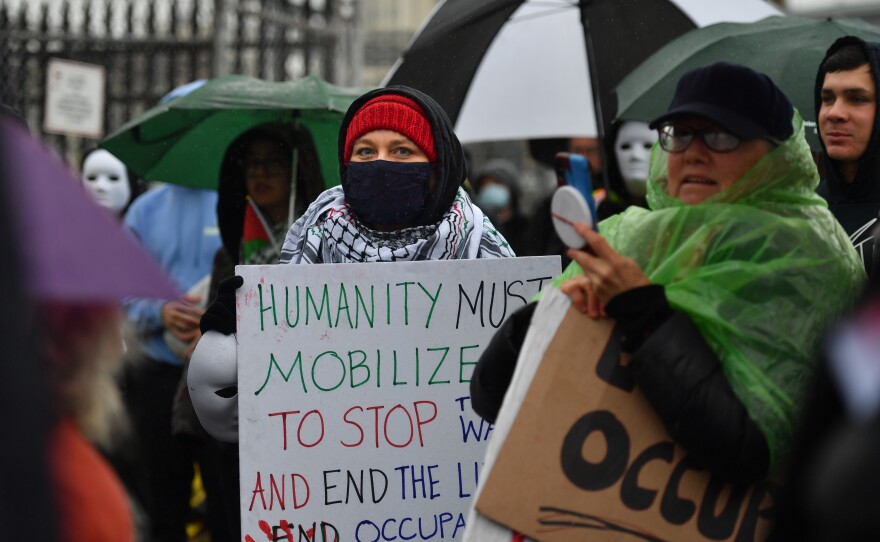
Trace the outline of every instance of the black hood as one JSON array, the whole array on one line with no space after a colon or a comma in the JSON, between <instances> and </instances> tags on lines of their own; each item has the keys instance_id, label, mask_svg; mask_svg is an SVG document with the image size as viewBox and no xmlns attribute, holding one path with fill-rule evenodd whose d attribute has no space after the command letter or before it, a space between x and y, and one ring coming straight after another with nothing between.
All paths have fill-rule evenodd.
<instances>
[{"instance_id":1,"label":"black hood","mask_svg":"<svg viewBox=\"0 0 880 542\"><path fill-rule=\"evenodd\" d=\"M437 160L434 169L436 182L427 205L422 214L413 225L427 225L439 222L452 205L458 189L464 182L467 176L465 156L460 143L453 130L453 125L446 113L435 100L420 91L404 86L392 86L371 91L356 99L351 105L346 113L339 131L338 146L339 171L343 190L347 189L347 169L345 165L345 140L349 124L356 113L366 102L378 96L393 94L404 96L413 100L421 106L432 129Z\"/></svg>"},{"instance_id":2,"label":"black hood","mask_svg":"<svg viewBox=\"0 0 880 542\"><path fill-rule=\"evenodd\" d=\"M516 214L520 212L519 205L520 195L519 178L519 174L513 163L506 159L499 158L489 160L478 169L471 179L471 183L474 196L478 195L481 188L481 179L488 177L492 177L498 181L508 189L510 194L510 204Z\"/></svg>"},{"instance_id":3,"label":"black hood","mask_svg":"<svg viewBox=\"0 0 880 542\"><path fill-rule=\"evenodd\" d=\"M880 123L876 114L871 137L865 152L860 160L857 173L852 183L846 183L839 169L839 163L828 156L824 143L820 138L824 168L824 186L820 187L820 192L830 203L850 201L880 200L880 156L877 151L880 146ZM880 43L868 42L853 36L846 36L835 41L827 51L823 61L839 49L848 45L855 44L863 49L867 58L877 91L880 93ZM826 71L819 69L814 90L814 103L817 123L821 106L821 91Z\"/></svg>"},{"instance_id":4,"label":"black hood","mask_svg":"<svg viewBox=\"0 0 880 542\"><path fill-rule=\"evenodd\" d=\"M227 149L222 163L218 185L218 201L217 205L218 225L223 246L234 261L238 261L243 231L245 210L247 203L247 191L241 163L251 142L262 137L283 139L288 148L300 150L297 164L296 207L294 211L297 216L320 194L324 187L317 156L311 136L304 130L295 130L289 126L273 125L269 124L257 127L244 133L231 143Z\"/></svg>"}]
</instances>

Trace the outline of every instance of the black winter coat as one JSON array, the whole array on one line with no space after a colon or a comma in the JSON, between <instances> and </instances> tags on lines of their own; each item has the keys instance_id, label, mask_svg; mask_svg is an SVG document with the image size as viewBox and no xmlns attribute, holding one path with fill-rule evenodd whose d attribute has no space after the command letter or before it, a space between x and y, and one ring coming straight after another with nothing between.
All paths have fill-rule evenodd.
<instances>
[{"instance_id":1,"label":"black winter coat","mask_svg":"<svg viewBox=\"0 0 880 542\"><path fill-rule=\"evenodd\" d=\"M864 264L869 278L874 282L880 271L873 269L874 251L874 244L880 240L876 238L876 227L880 205L880 117L875 116L872 133L866 149L859 160L858 172L852 182L846 182L840 171L838 162L830 158L822 141L823 179L816 191L829 203L829 209L844 228L851 239ZM862 48L867 58L876 87L880 90L880 43L866 42L853 36L847 36L836 41L827 51L826 58L842 47L854 44ZM818 119L822 102L821 91L826 73L820 70L817 75L814 91L815 115Z\"/></svg>"}]
</instances>

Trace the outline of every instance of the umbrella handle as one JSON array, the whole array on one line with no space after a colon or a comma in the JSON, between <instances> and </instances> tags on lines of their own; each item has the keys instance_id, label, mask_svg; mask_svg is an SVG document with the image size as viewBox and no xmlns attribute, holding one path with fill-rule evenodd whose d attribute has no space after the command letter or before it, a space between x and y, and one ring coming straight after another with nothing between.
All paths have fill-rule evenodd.
<instances>
[{"instance_id":1,"label":"umbrella handle","mask_svg":"<svg viewBox=\"0 0 880 542\"><path fill-rule=\"evenodd\" d=\"M296 200L296 192L298 175L299 157L299 149L295 144L293 147L291 168L290 191L287 221L288 229L295 220L294 216ZM300 127L300 118L298 112L295 112L293 122L294 120L294 131L297 132Z\"/></svg>"},{"instance_id":2,"label":"umbrella handle","mask_svg":"<svg viewBox=\"0 0 880 542\"><path fill-rule=\"evenodd\" d=\"M299 163L299 149L294 146L291 167L290 191L287 223L289 227L295 220L294 214L295 210L297 181L298 177L297 175Z\"/></svg>"}]
</instances>

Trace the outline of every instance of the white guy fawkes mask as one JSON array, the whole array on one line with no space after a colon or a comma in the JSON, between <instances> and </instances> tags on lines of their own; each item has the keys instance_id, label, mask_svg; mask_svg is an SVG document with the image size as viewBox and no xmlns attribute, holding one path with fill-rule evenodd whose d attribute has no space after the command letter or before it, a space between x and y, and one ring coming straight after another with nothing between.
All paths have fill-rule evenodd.
<instances>
[{"instance_id":1,"label":"white guy fawkes mask","mask_svg":"<svg viewBox=\"0 0 880 542\"><path fill-rule=\"evenodd\" d=\"M618 132L615 144L615 152L620 171L627 190L632 196L644 197L646 193L646 181L648 176L650 151L658 136L657 132L649 128L647 123L633 121L623 122Z\"/></svg>"},{"instance_id":2,"label":"white guy fawkes mask","mask_svg":"<svg viewBox=\"0 0 880 542\"><path fill-rule=\"evenodd\" d=\"M102 149L98 149L87 156L82 166L82 182L95 201L102 206L118 216L124 209L131 199L131 188L125 165L108 151Z\"/></svg>"},{"instance_id":3,"label":"white guy fawkes mask","mask_svg":"<svg viewBox=\"0 0 880 542\"><path fill-rule=\"evenodd\" d=\"M187 387L197 416L204 429L215 438L224 442L238 442L238 420L237 387L238 383L237 364L237 340L235 334L225 335L215 331L208 331L200 338L191 357L187 374Z\"/></svg>"}]
</instances>

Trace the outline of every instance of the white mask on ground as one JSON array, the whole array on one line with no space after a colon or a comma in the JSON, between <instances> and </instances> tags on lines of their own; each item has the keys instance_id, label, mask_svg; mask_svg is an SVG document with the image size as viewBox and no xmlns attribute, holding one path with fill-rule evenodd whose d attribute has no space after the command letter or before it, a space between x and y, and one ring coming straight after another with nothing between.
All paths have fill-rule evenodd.
<instances>
[{"instance_id":1,"label":"white mask on ground","mask_svg":"<svg viewBox=\"0 0 880 542\"><path fill-rule=\"evenodd\" d=\"M658 138L657 132L649 128L647 123L631 121L622 124L617 134L615 145L615 152L618 165L627 190L632 196L644 197L646 193L646 181L648 177L650 150Z\"/></svg>"},{"instance_id":2,"label":"white mask on ground","mask_svg":"<svg viewBox=\"0 0 880 542\"><path fill-rule=\"evenodd\" d=\"M131 188L125 165L108 151L102 149L98 149L87 156L82 166L82 182L95 201L103 207L118 215L125 209L131 198Z\"/></svg>"}]
</instances>

